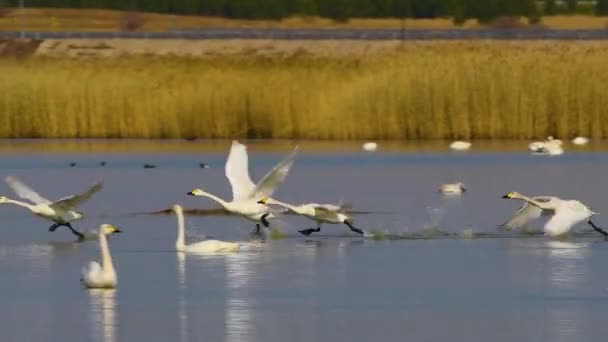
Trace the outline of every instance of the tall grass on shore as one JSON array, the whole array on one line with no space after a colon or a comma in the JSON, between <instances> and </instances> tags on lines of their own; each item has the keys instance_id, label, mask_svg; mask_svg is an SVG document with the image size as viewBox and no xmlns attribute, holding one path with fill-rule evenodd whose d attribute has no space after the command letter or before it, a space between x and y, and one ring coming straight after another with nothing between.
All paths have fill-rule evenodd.
<instances>
[{"instance_id":1,"label":"tall grass on shore","mask_svg":"<svg viewBox=\"0 0 608 342\"><path fill-rule=\"evenodd\" d=\"M0 137L19 138L37 137L50 138L183 138L194 137L219 138L392 139L515 138L585 135L600 138L608 137L608 44L600 42L430 42L409 44L400 49L370 56L335 57L300 54L289 56L219 56L207 58L163 57L140 56L117 59L79 59L65 60L33 58L23 60L3 59L0 63Z\"/></svg>"}]
</instances>

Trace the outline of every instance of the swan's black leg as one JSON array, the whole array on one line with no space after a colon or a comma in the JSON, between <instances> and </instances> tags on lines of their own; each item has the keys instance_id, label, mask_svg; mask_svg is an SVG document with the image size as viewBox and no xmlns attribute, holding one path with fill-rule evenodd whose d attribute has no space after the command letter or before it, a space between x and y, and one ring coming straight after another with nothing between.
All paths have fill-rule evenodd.
<instances>
[{"instance_id":1,"label":"swan's black leg","mask_svg":"<svg viewBox=\"0 0 608 342\"><path fill-rule=\"evenodd\" d=\"M598 232L604 236L604 238L608 240L608 232L607 232L603 229L597 226L590 220L588 220L588 224L591 225L591 226L594 230Z\"/></svg>"},{"instance_id":2,"label":"swan's black leg","mask_svg":"<svg viewBox=\"0 0 608 342\"><path fill-rule=\"evenodd\" d=\"M351 220L345 220L344 222L350 229L352 231L361 235L364 235L364 231L358 228L354 227L350 221Z\"/></svg>"},{"instance_id":3,"label":"swan's black leg","mask_svg":"<svg viewBox=\"0 0 608 342\"><path fill-rule=\"evenodd\" d=\"M320 232L321 230L321 224L319 223L316 229L312 228L307 229L298 231L300 233L306 236L309 236L311 233L316 232Z\"/></svg>"},{"instance_id":4,"label":"swan's black leg","mask_svg":"<svg viewBox=\"0 0 608 342\"><path fill-rule=\"evenodd\" d=\"M73 234L77 236L79 240L84 240L84 234L81 233L77 231L73 228L69 222L63 225L67 227L70 229Z\"/></svg>"},{"instance_id":5,"label":"swan's black leg","mask_svg":"<svg viewBox=\"0 0 608 342\"><path fill-rule=\"evenodd\" d=\"M259 239L263 238L263 236L261 232L261 228L260 224L256 224L256 228L255 230L251 232L251 237L254 239Z\"/></svg>"},{"instance_id":6,"label":"swan's black leg","mask_svg":"<svg viewBox=\"0 0 608 342\"><path fill-rule=\"evenodd\" d=\"M56 223L54 224L53 225L49 227L48 231L53 232L60 226L60 225Z\"/></svg>"},{"instance_id":7,"label":"swan's black leg","mask_svg":"<svg viewBox=\"0 0 608 342\"><path fill-rule=\"evenodd\" d=\"M267 213L261 216L261 220L262 224L266 227L269 227L270 225L269 220L268 222L267 218L269 215L269 213ZM258 230L259 232L259 227Z\"/></svg>"}]
</instances>

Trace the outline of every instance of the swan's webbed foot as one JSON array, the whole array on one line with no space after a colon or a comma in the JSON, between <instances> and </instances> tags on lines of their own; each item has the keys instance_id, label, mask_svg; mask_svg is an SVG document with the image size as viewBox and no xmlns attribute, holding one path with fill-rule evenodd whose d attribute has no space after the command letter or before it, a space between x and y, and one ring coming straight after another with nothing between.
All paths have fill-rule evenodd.
<instances>
[{"instance_id":1,"label":"swan's webbed foot","mask_svg":"<svg viewBox=\"0 0 608 342\"><path fill-rule=\"evenodd\" d=\"M50 232L54 232L60 225L56 223L54 224L53 225L49 227L48 231Z\"/></svg>"},{"instance_id":2,"label":"swan's webbed foot","mask_svg":"<svg viewBox=\"0 0 608 342\"><path fill-rule=\"evenodd\" d=\"M315 228L308 228L310 229L300 230L298 232L306 236L309 236L311 233L316 232L320 232L321 229L319 228L313 229Z\"/></svg>"},{"instance_id":3,"label":"swan's webbed foot","mask_svg":"<svg viewBox=\"0 0 608 342\"><path fill-rule=\"evenodd\" d=\"M345 220L344 223L345 224L350 228L350 230L356 233L361 235L365 235L365 232L361 229L357 228L353 226L351 221L349 220Z\"/></svg>"},{"instance_id":4,"label":"swan's webbed foot","mask_svg":"<svg viewBox=\"0 0 608 342\"><path fill-rule=\"evenodd\" d=\"M603 229L597 226L590 220L588 220L588 224L596 231L604 236L605 240L608 240L608 232L607 232Z\"/></svg>"}]
</instances>

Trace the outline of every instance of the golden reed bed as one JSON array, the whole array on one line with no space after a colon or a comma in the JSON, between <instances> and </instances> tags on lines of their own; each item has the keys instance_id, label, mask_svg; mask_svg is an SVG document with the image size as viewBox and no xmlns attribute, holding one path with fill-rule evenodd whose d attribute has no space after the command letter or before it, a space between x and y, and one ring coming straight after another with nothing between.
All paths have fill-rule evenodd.
<instances>
[{"instance_id":1,"label":"golden reed bed","mask_svg":"<svg viewBox=\"0 0 608 342\"><path fill-rule=\"evenodd\" d=\"M214 138L397 139L510 138L586 135L602 139L608 132L608 42L441 42L393 43L375 46L369 42L343 42L327 43L316 51L305 44L298 48L283 49L282 42L266 42L257 47L207 52L196 57L131 55L119 58L89 58L59 59L39 56L20 60L11 57L0 60L0 137L177 138L199 137Z\"/></svg>"}]
</instances>

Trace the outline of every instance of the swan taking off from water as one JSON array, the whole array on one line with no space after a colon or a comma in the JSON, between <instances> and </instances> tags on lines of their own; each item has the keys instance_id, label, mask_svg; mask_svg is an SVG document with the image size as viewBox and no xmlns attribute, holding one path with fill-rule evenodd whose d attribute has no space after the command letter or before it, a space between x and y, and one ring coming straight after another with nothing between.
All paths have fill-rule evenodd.
<instances>
[{"instance_id":1,"label":"swan taking off from water","mask_svg":"<svg viewBox=\"0 0 608 342\"><path fill-rule=\"evenodd\" d=\"M201 189L194 189L187 195L208 197L216 202L229 212L243 217L249 220L256 222L256 234L260 234L260 221L265 227L269 226L268 218L274 217L268 206L257 202L263 198L271 196L275 190L283 181L287 175L294 161L296 155L300 146L296 146L293 151L270 171L255 185L251 180L248 169L248 157L245 145L241 144L237 141L233 141L231 148L225 167L225 174L231 184L233 195L232 201L226 201L212 194L206 192Z\"/></svg>"},{"instance_id":2,"label":"swan taking off from water","mask_svg":"<svg viewBox=\"0 0 608 342\"><path fill-rule=\"evenodd\" d=\"M347 215L345 206L340 206L329 204L320 204L312 203L299 205L297 206L286 203L270 198L265 198L257 202L261 204L275 204L285 208L299 215L304 216L317 222L317 229L312 228L298 231L308 237L311 233L320 231L322 223L337 224L344 224L348 226L351 231L364 236L368 236L369 234L363 230L355 227L353 225L351 217Z\"/></svg>"},{"instance_id":3,"label":"swan taking off from water","mask_svg":"<svg viewBox=\"0 0 608 342\"><path fill-rule=\"evenodd\" d=\"M110 233L117 233L121 231L111 224L102 224L99 228L98 234L99 236L99 244L101 252L101 266L98 262L92 261L87 267L83 268L81 280L87 288L115 288L117 284L117 278L112 261L106 235Z\"/></svg>"},{"instance_id":4,"label":"swan taking off from water","mask_svg":"<svg viewBox=\"0 0 608 342\"><path fill-rule=\"evenodd\" d=\"M448 195L456 195L464 193L467 190L463 182L458 182L456 183L452 183L444 184L439 187L438 192Z\"/></svg>"},{"instance_id":5,"label":"swan taking off from water","mask_svg":"<svg viewBox=\"0 0 608 342\"><path fill-rule=\"evenodd\" d=\"M11 203L28 209L36 215L50 220L55 222L48 230L52 232L61 226L66 226L80 239L85 239L84 235L76 230L71 226L70 222L82 219L86 216L82 213L71 210L88 199L93 195L102 189L102 183L97 183L84 193L68 196L53 202L41 196L16 178L10 176L6 178L6 182L17 195L22 198L30 201L32 204L13 200L0 195L0 203Z\"/></svg>"},{"instance_id":6,"label":"swan taking off from water","mask_svg":"<svg viewBox=\"0 0 608 342\"><path fill-rule=\"evenodd\" d=\"M545 215L552 215L544 227L545 234L551 237L560 237L569 233L574 225L586 220L594 229L606 237L608 237L608 233L594 224L590 219L591 216L597 214L578 200L563 200L557 197L547 196L540 196L531 198L516 192L509 192L501 198L522 200L527 203L515 212L515 213L503 226L508 229L521 227L530 220Z\"/></svg>"},{"instance_id":7,"label":"swan taking off from water","mask_svg":"<svg viewBox=\"0 0 608 342\"><path fill-rule=\"evenodd\" d=\"M235 252L239 250L239 243L227 242L216 240L207 240L185 246L185 234L183 210L181 206L177 204L173 206L173 210L177 218L177 237L175 247L178 252L195 253L208 253L231 252Z\"/></svg>"},{"instance_id":8,"label":"swan taking off from water","mask_svg":"<svg viewBox=\"0 0 608 342\"><path fill-rule=\"evenodd\" d=\"M471 148L472 144L471 142L461 141L453 141L449 146L450 149L459 151L463 151L468 150Z\"/></svg>"}]
</instances>

